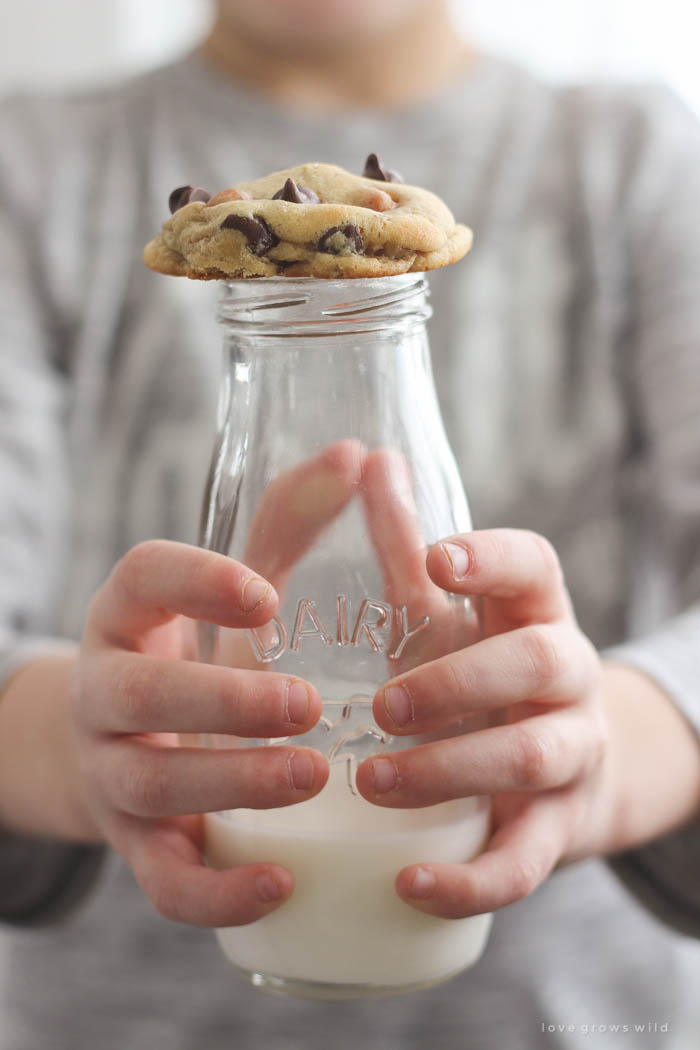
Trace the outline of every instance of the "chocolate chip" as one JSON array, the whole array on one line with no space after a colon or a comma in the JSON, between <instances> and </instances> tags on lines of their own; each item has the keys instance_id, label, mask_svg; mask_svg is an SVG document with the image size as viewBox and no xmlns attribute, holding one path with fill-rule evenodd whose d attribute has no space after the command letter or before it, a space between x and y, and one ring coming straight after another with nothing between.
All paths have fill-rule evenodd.
<instances>
[{"instance_id":1,"label":"chocolate chip","mask_svg":"<svg viewBox=\"0 0 700 1050\"><path fill-rule=\"evenodd\" d=\"M343 226L335 226L326 231L319 240L317 246L319 251L330 254L346 254L351 253L364 254L364 244L360 231L356 225L348 224Z\"/></svg>"},{"instance_id":2,"label":"chocolate chip","mask_svg":"<svg viewBox=\"0 0 700 1050\"><path fill-rule=\"evenodd\" d=\"M363 173L364 177L387 182L402 183L404 180L401 174L385 167L376 153L371 153L367 158Z\"/></svg>"},{"instance_id":3,"label":"chocolate chip","mask_svg":"<svg viewBox=\"0 0 700 1050\"><path fill-rule=\"evenodd\" d=\"M201 202L206 204L211 198L211 194L206 190L201 187L195 187L189 195L187 203Z\"/></svg>"},{"instance_id":4,"label":"chocolate chip","mask_svg":"<svg viewBox=\"0 0 700 1050\"><path fill-rule=\"evenodd\" d=\"M200 187L193 187L188 185L174 189L170 195L168 203L171 214L188 204L196 201L200 201L206 203L210 200L211 196L206 190Z\"/></svg>"},{"instance_id":5,"label":"chocolate chip","mask_svg":"<svg viewBox=\"0 0 700 1050\"><path fill-rule=\"evenodd\" d=\"M291 177L286 180L283 188L278 191L274 194L272 199L278 199L298 204L312 203L314 204L319 203L319 197L312 189L302 186L298 186Z\"/></svg>"},{"instance_id":6,"label":"chocolate chip","mask_svg":"<svg viewBox=\"0 0 700 1050\"><path fill-rule=\"evenodd\" d=\"M243 215L229 214L221 224L220 229L234 229L243 233L247 240L249 249L255 254L261 256L279 243L279 239L273 232L263 217L258 215L251 217Z\"/></svg>"},{"instance_id":7,"label":"chocolate chip","mask_svg":"<svg viewBox=\"0 0 700 1050\"><path fill-rule=\"evenodd\" d=\"M168 203L171 214L174 214L179 208L183 206L180 202L182 197L190 192L192 188L191 186L181 186L172 191L169 197Z\"/></svg>"}]
</instances>

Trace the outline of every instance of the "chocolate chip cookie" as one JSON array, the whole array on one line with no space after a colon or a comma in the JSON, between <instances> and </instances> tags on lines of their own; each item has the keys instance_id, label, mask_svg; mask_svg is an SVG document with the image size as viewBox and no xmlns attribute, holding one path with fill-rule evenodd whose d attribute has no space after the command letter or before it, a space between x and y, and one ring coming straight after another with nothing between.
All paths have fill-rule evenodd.
<instances>
[{"instance_id":1,"label":"chocolate chip cookie","mask_svg":"<svg viewBox=\"0 0 700 1050\"><path fill-rule=\"evenodd\" d=\"M201 187L183 186L172 191L169 201L172 217L166 221L160 234L145 247L146 265L162 273L204 280L284 275L292 277L361 278L428 270L454 263L467 253L473 236L468 228L457 223L444 203L428 190L404 184L399 174L383 165L377 154L369 154L362 177L329 164L311 163L274 173L211 195Z\"/></svg>"}]
</instances>

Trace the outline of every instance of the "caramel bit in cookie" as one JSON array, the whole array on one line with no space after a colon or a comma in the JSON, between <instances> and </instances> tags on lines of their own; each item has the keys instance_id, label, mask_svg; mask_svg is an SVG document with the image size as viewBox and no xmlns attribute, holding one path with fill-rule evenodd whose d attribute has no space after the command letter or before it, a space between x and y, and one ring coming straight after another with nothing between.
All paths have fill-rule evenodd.
<instances>
[{"instance_id":1,"label":"caramel bit in cookie","mask_svg":"<svg viewBox=\"0 0 700 1050\"><path fill-rule=\"evenodd\" d=\"M353 254L364 254L364 244L359 228L353 224L347 224L343 226L335 226L326 231L319 240L317 246L319 251L330 254L342 255Z\"/></svg>"},{"instance_id":2,"label":"caramel bit in cookie","mask_svg":"<svg viewBox=\"0 0 700 1050\"><path fill-rule=\"evenodd\" d=\"M401 174L385 167L376 153L371 153L367 158L363 174L364 177L387 182L402 183L404 180Z\"/></svg>"},{"instance_id":3,"label":"caramel bit in cookie","mask_svg":"<svg viewBox=\"0 0 700 1050\"><path fill-rule=\"evenodd\" d=\"M316 204L320 202L319 197L312 189L302 186L298 186L293 178L289 177L282 188L274 194L272 199L285 201L298 204L305 204L307 203Z\"/></svg>"},{"instance_id":4,"label":"caramel bit in cookie","mask_svg":"<svg viewBox=\"0 0 700 1050\"><path fill-rule=\"evenodd\" d=\"M396 207L396 202L385 191L377 189L370 192L366 199L364 206L376 211L383 212L391 210Z\"/></svg>"},{"instance_id":5,"label":"caramel bit in cookie","mask_svg":"<svg viewBox=\"0 0 700 1050\"><path fill-rule=\"evenodd\" d=\"M187 185L174 189L171 194L168 201L171 214L173 214L181 208L196 201L206 203L210 201L211 195L204 188Z\"/></svg>"},{"instance_id":6,"label":"caramel bit in cookie","mask_svg":"<svg viewBox=\"0 0 700 1050\"><path fill-rule=\"evenodd\" d=\"M253 254L261 256L279 243L279 239L273 232L263 217L258 215L251 217L243 215L229 214L221 224L220 229L224 230L233 229L243 233L247 240L249 249Z\"/></svg>"},{"instance_id":7,"label":"caramel bit in cookie","mask_svg":"<svg viewBox=\"0 0 700 1050\"><path fill-rule=\"evenodd\" d=\"M235 188L231 188L219 192L209 200L207 206L210 207L223 203L251 199L251 195L247 191Z\"/></svg>"}]
</instances>

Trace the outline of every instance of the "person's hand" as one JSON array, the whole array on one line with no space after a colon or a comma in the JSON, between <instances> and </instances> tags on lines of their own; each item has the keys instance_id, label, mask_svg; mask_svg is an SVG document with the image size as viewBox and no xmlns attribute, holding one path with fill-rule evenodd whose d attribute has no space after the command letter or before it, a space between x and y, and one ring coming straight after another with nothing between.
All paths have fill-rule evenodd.
<instances>
[{"instance_id":1,"label":"person's hand","mask_svg":"<svg viewBox=\"0 0 700 1050\"><path fill-rule=\"evenodd\" d=\"M312 749L288 746L258 748L181 746L178 734L218 734L242 737L281 737L307 732L318 720L322 707L319 695L310 684L279 673L194 663L191 657L191 629L196 619L232 628L252 628L267 622L277 608L277 596L271 585L244 566L224 556L179 543L151 540L132 549L119 563L92 601L70 688L75 747L87 805L98 832L125 858L145 894L165 917L204 926L228 926L250 922L274 909L292 893L293 879L288 870L273 863L261 863L216 872L203 864L203 813L240 807L263 808L284 806L310 798L322 788L328 778L326 758Z\"/></svg>"},{"instance_id":2,"label":"person's hand","mask_svg":"<svg viewBox=\"0 0 700 1050\"><path fill-rule=\"evenodd\" d=\"M455 536L431 548L424 563L431 580L446 591L478 599L483 640L404 672L383 686L373 702L376 723L394 735L421 734L442 730L455 734L455 725L479 713L488 713L490 727L367 759L357 770L357 785L365 799L389 807L421 807L467 796L493 796L492 832L484 852L464 865L424 863L403 869L396 878L397 893L420 910L444 917L460 917L495 910L528 895L562 861L586 852L594 829L603 819L608 731L603 700L601 664L595 650L576 624L557 556L546 539L526 531L498 529Z\"/></svg>"}]
</instances>

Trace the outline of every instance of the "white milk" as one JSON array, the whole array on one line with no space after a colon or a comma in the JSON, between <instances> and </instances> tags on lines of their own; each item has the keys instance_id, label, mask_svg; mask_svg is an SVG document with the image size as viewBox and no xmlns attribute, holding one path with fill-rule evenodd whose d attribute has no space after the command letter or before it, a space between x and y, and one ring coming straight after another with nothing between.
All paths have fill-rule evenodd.
<instances>
[{"instance_id":1,"label":"white milk","mask_svg":"<svg viewBox=\"0 0 700 1050\"><path fill-rule=\"evenodd\" d=\"M294 895L274 912L249 925L218 930L219 942L230 961L246 972L308 983L391 987L428 985L450 976L475 962L485 946L492 915L481 915L458 920L436 918L417 911L398 897L393 884L401 867L418 862L463 862L483 849L488 829L488 800L472 798L418 810L389 810L374 806L349 791L345 764L332 765L329 782L316 798L279 810L239 810L206 816L206 854L212 866L221 868L256 862L276 862L288 868L295 877Z\"/></svg>"}]
</instances>

